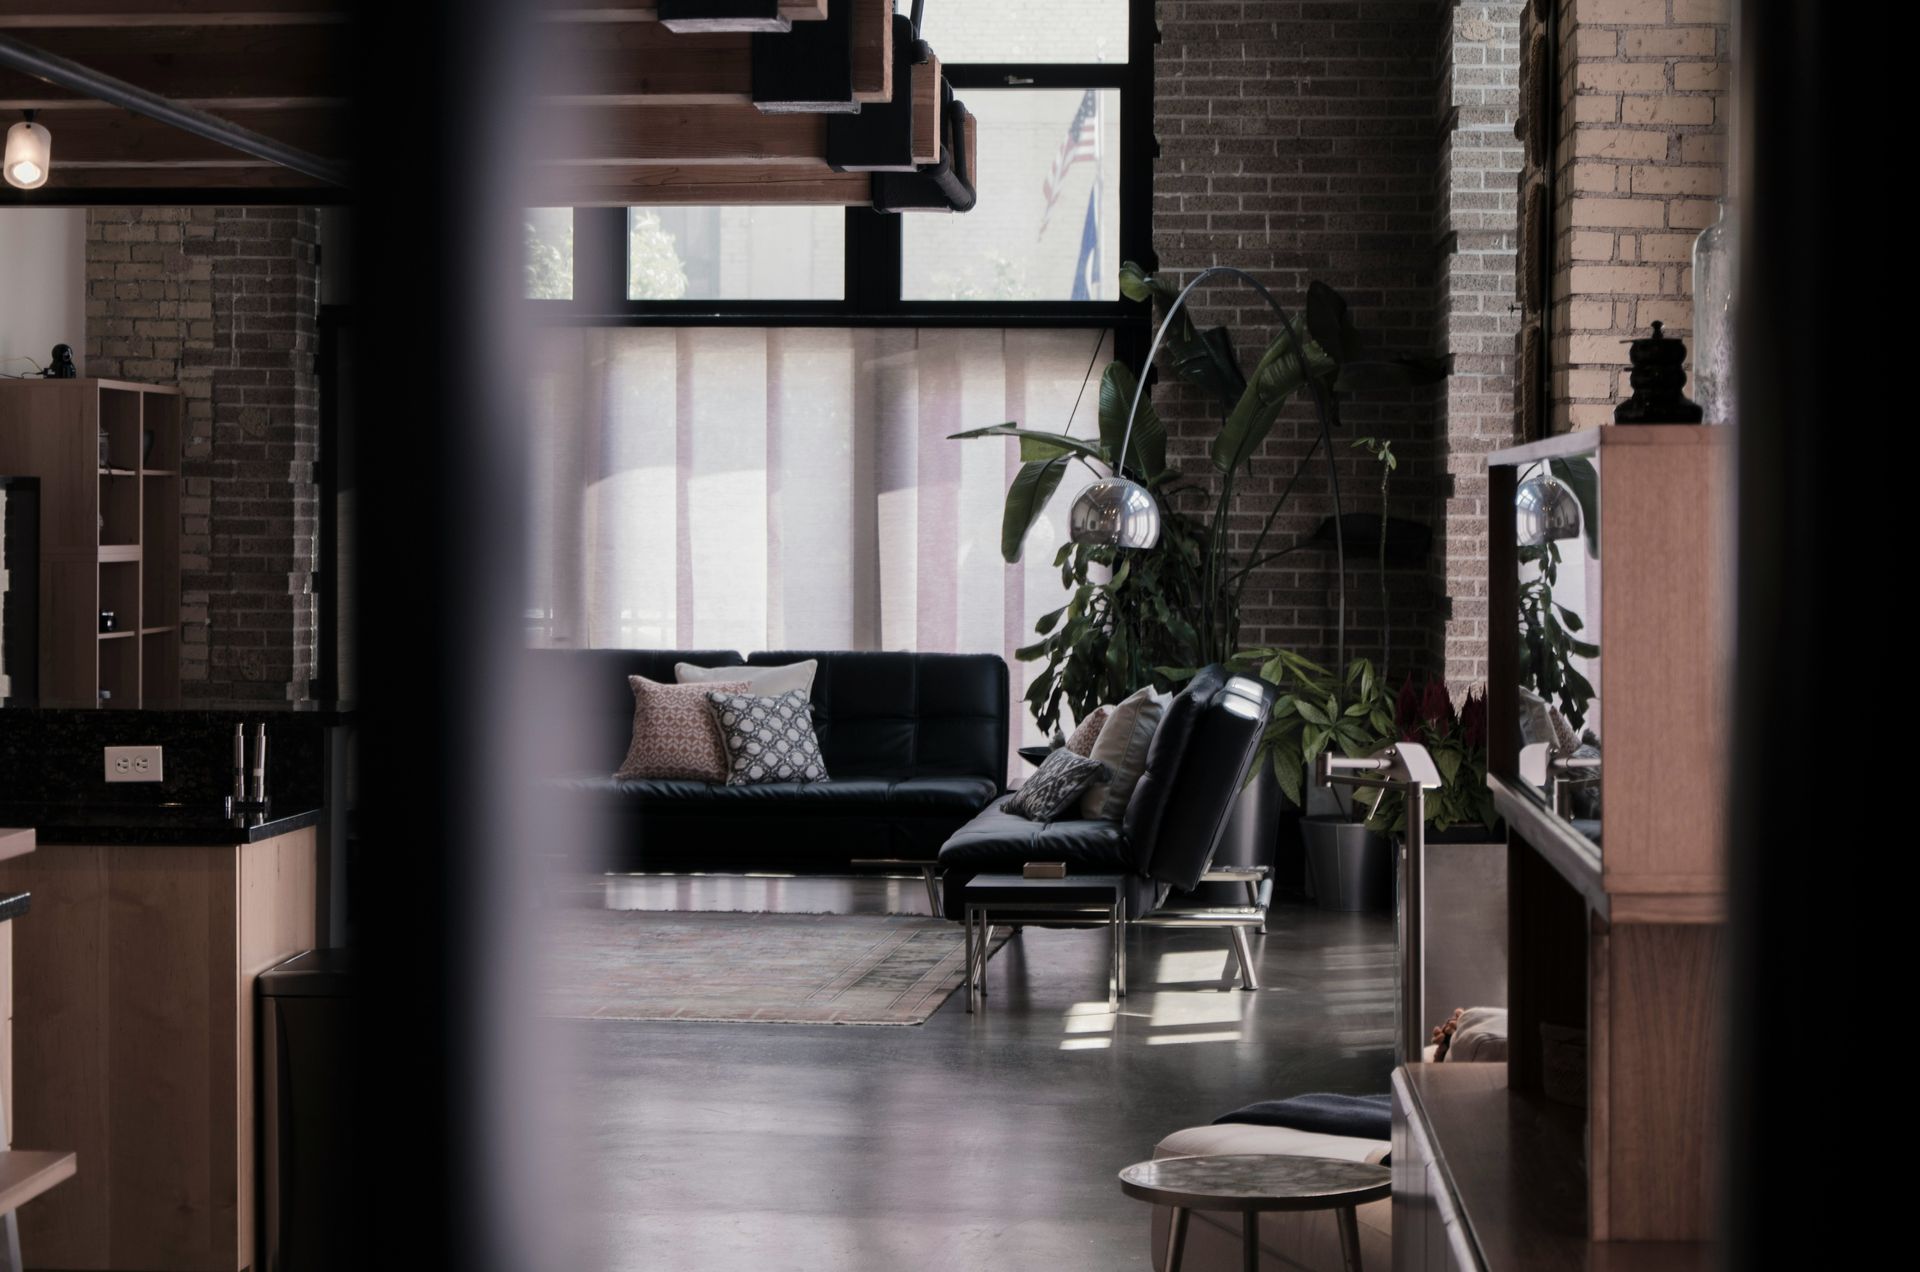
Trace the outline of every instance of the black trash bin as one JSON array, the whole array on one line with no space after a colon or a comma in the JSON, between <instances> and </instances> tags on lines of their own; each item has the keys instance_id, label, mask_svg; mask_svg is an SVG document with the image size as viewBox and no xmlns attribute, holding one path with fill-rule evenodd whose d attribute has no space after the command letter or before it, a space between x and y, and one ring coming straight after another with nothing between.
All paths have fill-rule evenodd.
<instances>
[{"instance_id":1,"label":"black trash bin","mask_svg":"<svg viewBox=\"0 0 1920 1272\"><path fill-rule=\"evenodd\" d=\"M257 977L258 1011L260 1263L261 1272L315 1272L360 1266L365 1256L357 1206L349 1184L353 1169L351 1138L353 980L349 952L343 949L307 950Z\"/></svg>"}]
</instances>

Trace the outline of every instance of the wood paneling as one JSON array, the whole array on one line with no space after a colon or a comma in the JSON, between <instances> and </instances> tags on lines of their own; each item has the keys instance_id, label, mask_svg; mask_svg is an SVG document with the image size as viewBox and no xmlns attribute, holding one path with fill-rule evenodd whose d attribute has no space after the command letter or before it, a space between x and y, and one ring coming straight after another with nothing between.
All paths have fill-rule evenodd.
<instances>
[{"instance_id":1,"label":"wood paneling","mask_svg":"<svg viewBox=\"0 0 1920 1272\"><path fill-rule=\"evenodd\" d=\"M706 205L752 203L829 206L864 206L871 202L871 178L865 173L835 173L823 167L775 166L705 166L642 165L636 166L581 166L543 170L536 179L536 188L552 203L562 206L624 206L642 204Z\"/></svg>"},{"instance_id":2,"label":"wood paneling","mask_svg":"<svg viewBox=\"0 0 1920 1272\"><path fill-rule=\"evenodd\" d=\"M0 28L23 28L103 26L170 26L183 27L339 23L348 21L352 6L340 0L0 0Z\"/></svg>"},{"instance_id":3,"label":"wood paneling","mask_svg":"<svg viewBox=\"0 0 1920 1272\"><path fill-rule=\"evenodd\" d=\"M54 171L76 171L86 166L232 165L246 167L274 167L269 162L248 156L218 143L126 111L98 106L64 111L49 126L55 128ZM346 115L340 111L311 108L292 110L222 110L222 117L245 128L317 155L336 156L346 153Z\"/></svg>"},{"instance_id":4,"label":"wood paneling","mask_svg":"<svg viewBox=\"0 0 1920 1272\"><path fill-rule=\"evenodd\" d=\"M0 886L34 891L36 923L17 932L16 1076L21 1142L74 1145L84 1165L77 1179L22 1213L23 1246L30 1265L78 1269L240 1269L254 1262L252 980L260 969L314 943L317 840L309 828L254 845L208 847L42 846L34 855L0 864Z\"/></svg>"},{"instance_id":5,"label":"wood paneling","mask_svg":"<svg viewBox=\"0 0 1920 1272\"><path fill-rule=\"evenodd\" d=\"M1731 441L1725 429L1684 426L1638 426L1606 430L1598 460L1602 494L1601 709L1606 757L1602 772L1605 842L1602 866L1608 892L1723 892L1726 869L1723 810L1726 787L1725 685L1728 646L1717 624L1716 596L1722 576L1723 466Z\"/></svg>"},{"instance_id":6,"label":"wood paneling","mask_svg":"<svg viewBox=\"0 0 1920 1272\"><path fill-rule=\"evenodd\" d=\"M1616 923L1593 944L1595 987L1591 1008L1590 1061L1592 1228L1597 1241L1704 1240L1712 1235L1721 1056L1717 1006L1724 992L1724 929L1714 925L1667 926Z\"/></svg>"},{"instance_id":7,"label":"wood paneling","mask_svg":"<svg viewBox=\"0 0 1920 1272\"><path fill-rule=\"evenodd\" d=\"M716 166L764 164L825 167L825 116L798 114L766 115L749 105L625 109L590 107L546 107L539 112L541 134L547 139L542 158L553 164L654 164Z\"/></svg>"},{"instance_id":8,"label":"wood paneling","mask_svg":"<svg viewBox=\"0 0 1920 1272\"><path fill-rule=\"evenodd\" d=\"M89 27L39 31L24 39L35 46L181 102L219 113L240 108L265 109L345 103L350 90L351 50L346 26L181 28L175 27ZM99 102L11 70L0 68L0 109L13 111L30 108L49 111L49 128L61 129L60 116L73 108L100 110Z\"/></svg>"}]
</instances>

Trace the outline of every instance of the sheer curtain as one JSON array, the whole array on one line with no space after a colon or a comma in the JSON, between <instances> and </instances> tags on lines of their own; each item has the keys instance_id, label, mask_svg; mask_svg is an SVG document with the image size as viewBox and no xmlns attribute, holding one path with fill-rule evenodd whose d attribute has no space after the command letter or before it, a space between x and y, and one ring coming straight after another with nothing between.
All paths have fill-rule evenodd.
<instances>
[{"instance_id":1,"label":"sheer curtain","mask_svg":"<svg viewBox=\"0 0 1920 1272\"><path fill-rule=\"evenodd\" d=\"M1023 562L1008 567L998 550L1004 496L1020 461L1013 441L948 441L951 433L1008 420L1064 430L1087 371L1111 358L1110 335L1093 331L659 328L544 331L537 365L528 458L534 490L528 637L551 646L759 650L801 648L998 652L1012 668L1016 743L1042 740L1019 702L1029 675L1012 652L1033 639L1033 620L1065 599L1052 557L1065 536L1065 512L1079 478L1071 473L1031 535ZM1098 383L1088 383L1072 431L1089 436L1095 429Z\"/></svg>"}]
</instances>

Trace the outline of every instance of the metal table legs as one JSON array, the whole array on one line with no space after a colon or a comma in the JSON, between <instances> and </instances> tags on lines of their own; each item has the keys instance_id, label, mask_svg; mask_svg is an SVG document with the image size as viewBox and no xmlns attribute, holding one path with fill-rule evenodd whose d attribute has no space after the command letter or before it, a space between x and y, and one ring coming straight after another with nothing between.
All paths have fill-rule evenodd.
<instances>
[{"instance_id":1,"label":"metal table legs","mask_svg":"<svg viewBox=\"0 0 1920 1272\"><path fill-rule=\"evenodd\" d=\"M1349 1272L1361 1272L1361 1258L1356 1209L1350 1205L1335 1210L1335 1218L1338 1226L1344 1267Z\"/></svg>"},{"instance_id":2,"label":"metal table legs","mask_svg":"<svg viewBox=\"0 0 1920 1272\"><path fill-rule=\"evenodd\" d=\"M1170 1222L1165 1262L1165 1272L1179 1272L1183 1261L1185 1239L1187 1230L1189 1213L1185 1207L1175 1206L1170 1208Z\"/></svg>"},{"instance_id":3,"label":"metal table legs","mask_svg":"<svg viewBox=\"0 0 1920 1272\"><path fill-rule=\"evenodd\" d=\"M1043 924L1048 919L1065 922L1103 921L1109 931L1109 1004L1115 1007L1126 994L1126 932L1128 923L1125 900L1117 896L1111 906L1078 908L1055 903L1022 903L969 904L964 907L964 961L968 1013L974 1012L986 996L985 977L987 960L990 955L995 916L1025 915L1029 924Z\"/></svg>"}]
</instances>

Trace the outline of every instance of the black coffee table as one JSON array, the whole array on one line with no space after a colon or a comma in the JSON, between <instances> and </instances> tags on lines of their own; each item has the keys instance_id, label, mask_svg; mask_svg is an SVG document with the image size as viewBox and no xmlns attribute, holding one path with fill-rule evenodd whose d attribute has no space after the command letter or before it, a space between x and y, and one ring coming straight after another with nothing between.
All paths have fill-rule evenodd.
<instances>
[{"instance_id":1,"label":"black coffee table","mask_svg":"<svg viewBox=\"0 0 1920 1272\"><path fill-rule=\"evenodd\" d=\"M1172 1207L1165 1272L1180 1272L1189 1210L1237 1212L1242 1215L1244 1272L1258 1272L1260 1259L1258 1215L1270 1211L1335 1210L1344 1263L1349 1272L1361 1272L1356 1206L1391 1195L1391 1172L1388 1167L1338 1159L1276 1155L1206 1155L1165 1158L1137 1163L1119 1172L1122 1191L1134 1198Z\"/></svg>"}]
</instances>

